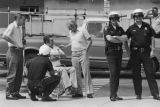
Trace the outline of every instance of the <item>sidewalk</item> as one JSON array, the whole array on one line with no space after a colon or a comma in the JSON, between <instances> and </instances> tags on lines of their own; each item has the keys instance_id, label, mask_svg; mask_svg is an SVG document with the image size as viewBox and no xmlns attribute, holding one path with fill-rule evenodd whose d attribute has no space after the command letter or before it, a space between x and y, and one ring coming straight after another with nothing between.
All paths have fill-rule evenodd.
<instances>
[{"instance_id":1,"label":"sidewalk","mask_svg":"<svg viewBox=\"0 0 160 107\"><path fill-rule=\"evenodd\" d=\"M125 99L121 101L111 102L108 97L99 97L91 99L86 98L86 97L79 99L73 99L69 96L63 96L58 99L58 101L52 102L45 102L39 101L35 102L31 101L26 93L22 95L26 95L27 97L27 99L19 100L6 100L5 97L5 93L4 91L0 91L0 106L3 107L36 107L159 107L160 105L160 101L153 100L152 97L145 97L144 99L140 100L135 99L135 97L122 97Z\"/></svg>"}]
</instances>

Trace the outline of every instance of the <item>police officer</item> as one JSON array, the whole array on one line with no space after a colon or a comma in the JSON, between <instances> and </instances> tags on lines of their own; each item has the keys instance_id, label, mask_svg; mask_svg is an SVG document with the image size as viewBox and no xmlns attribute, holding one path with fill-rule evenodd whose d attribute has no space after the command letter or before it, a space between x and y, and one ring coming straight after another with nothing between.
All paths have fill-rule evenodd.
<instances>
[{"instance_id":1,"label":"police officer","mask_svg":"<svg viewBox=\"0 0 160 107\"><path fill-rule=\"evenodd\" d=\"M119 85L119 77L121 68L122 54L123 53L122 49L122 45L123 41L127 40L127 36L124 35L125 33L122 27L120 27L118 23L120 18L119 14L115 11L109 14L109 25L104 28L104 39L106 44L105 48L105 52L108 62L110 73L110 100L112 101L123 100L123 99L117 96L117 93Z\"/></svg>"},{"instance_id":2,"label":"police officer","mask_svg":"<svg viewBox=\"0 0 160 107\"><path fill-rule=\"evenodd\" d=\"M126 32L129 39L131 39L130 46L130 53L131 63L133 75L133 81L136 97L138 99L142 99L141 94L142 96L142 87L141 70L141 62L143 65L144 69L149 86L151 93L151 94L155 100L160 100L158 88L157 83L155 79L155 72L154 74L151 58L152 54L153 56L153 51L151 47L152 45L152 41L154 33L154 31L151 27L150 25L145 22L143 22L143 16L144 18L143 10L141 9L135 9L133 12L134 24L129 27Z\"/></svg>"}]
</instances>

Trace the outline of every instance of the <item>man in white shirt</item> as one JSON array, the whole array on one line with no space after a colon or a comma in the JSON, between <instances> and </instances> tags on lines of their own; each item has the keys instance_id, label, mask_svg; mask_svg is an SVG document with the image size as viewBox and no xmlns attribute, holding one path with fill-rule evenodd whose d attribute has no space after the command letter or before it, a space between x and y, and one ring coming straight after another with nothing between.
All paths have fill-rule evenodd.
<instances>
[{"instance_id":1,"label":"man in white shirt","mask_svg":"<svg viewBox=\"0 0 160 107\"><path fill-rule=\"evenodd\" d=\"M160 15L158 13L158 8L156 7L152 7L152 9L148 11L146 15L145 14L145 18L149 18L152 19L152 23L151 23L154 30L155 30L156 36L159 36L160 32Z\"/></svg>"},{"instance_id":2,"label":"man in white shirt","mask_svg":"<svg viewBox=\"0 0 160 107\"><path fill-rule=\"evenodd\" d=\"M65 56L65 54L60 48L55 45L54 44L50 54L50 59L52 63L53 67L56 71L61 72L62 75L61 76L64 86L65 90L72 91L72 89L78 88L77 87L77 80L76 71L74 67L65 67L65 66L61 64L60 60L62 56ZM70 78L69 76L70 74Z\"/></svg>"},{"instance_id":3,"label":"man in white shirt","mask_svg":"<svg viewBox=\"0 0 160 107\"><path fill-rule=\"evenodd\" d=\"M75 67L77 75L78 86L77 93L73 96L71 97L83 97L82 88L82 82L81 73L83 73L85 86L86 90L87 98L93 98L92 93L93 95L93 89L92 82L91 78L90 73L89 57L88 52L90 48L92 43L92 39L91 36L85 28L86 26L85 24L81 25L83 26L77 29L77 25L75 21L71 21L68 26L69 32L70 42L72 54L72 65ZM69 46L68 44L67 46Z\"/></svg>"},{"instance_id":4,"label":"man in white shirt","mask_svg":"<svg viewBox=\"0 0 160 107\"><path fill-rule=\"evenodd\" d=\"M25 16L21 15L22 14L17 14L15 17L15 21L10 24L9 24L7 28L3 34L2 38L8 42L7 60L8 67L7 82L6 95L6 99L15 100L21 99L25 99L27 97L19 95L19 91L21 86L23 70L23 42L22 37L23 39L22 25L24 24L25 20Z\"/></svg>"}]
</instances>

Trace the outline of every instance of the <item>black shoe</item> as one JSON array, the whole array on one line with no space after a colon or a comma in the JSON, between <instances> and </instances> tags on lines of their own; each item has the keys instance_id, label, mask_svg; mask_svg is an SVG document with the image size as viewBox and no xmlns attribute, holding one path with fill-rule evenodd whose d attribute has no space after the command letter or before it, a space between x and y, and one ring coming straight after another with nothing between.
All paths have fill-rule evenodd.
<instances>
[{"instance_id":1,"label":"black shoe","mask_svg":"<svg viewBox=\"0 0 160 107\"><path fill-rule=\"evenodd\" d=\"M8 100L18 100L19 98L15 96L11 95L7 95L6 98Z\"/></svg>"},{"instance_id":2,"label":"black shoe","mask_svg":"<svg viewBox=\"0 0 160 107\"><path fill-rule=\"evenodd\" d=\"M52 98L48 96L46 97L42 97L42 101L57 101L57 99L52 99Z\"/></svg>"},{"instance_id":3,"label":"black shoe","mask_svg":"<svg viewBox=\"0 0 160 107\"><path fill-rule=\"evenodd\" d=\"M87 98L93 98L93 95L91 94L87 94Z\"/></svg>"},{"instance_id":4,"label":"black shoe","mask_svg":"<svg viewBox=\"0 0 160 107\"><path fill-rule=\"evenodd\" d=\"M119 100L123 100L123 98L116 96L116 99Z\"/></svg>"},{"instance_id":5,"label":"black shoe","mask_svg":"<svg viewBox=\"0 0 160 107\"><path fill-rule=\"evenodd\" d=\"M116 97L110 97L110 100L113 101L117 101Z\"/></svg>"},{"instance_id":6,"label":"black shoe","mask_svg":"<svg viewBox=\"0 0 160 107\"><path fill-rule=\"evenodd\" d=\"M19 94L14 94L13 96L18 98L19 99L26 99L26 96L23 96L18 93Z\"/></svg>"},{"instance_id":7,"label":"black shoe","mask_svg":"<svg viewBox=\"0 0 160 107\"><path fill-rule=\"evenodd\" d=\"M30 99L33 101L38 101L38 98L37 100L36 95L32 94L30 94Z\"/></svg>"},{"instance_id":8,"label":"black shoe","mask_svg":"<svg viewBox=\"0 0 160 107\"><path fill-rule=\"evenodd\" d=\"M158 94L157 96L153 96L153 99L158 100L160 100L160 96Z\"/></svg>"},{"instance_id":9,"label":"black shoe","mask_svg":"<svg viewBox=\"0 0 160 107\"><path fill-rule=\"evenodd\" d=\"M136 99L141 100L142 98L142 96L141 95L137 95L136 98Z\"/></svg>"},{"instance_id":10,"label":"black shoe","mask_svg":"<svg viewBox=\"0 0 160 107\"><path fill-rule=\"evenodd\" d=\"M110 97L110 100L113 101L123 100L124 99L117 96L115 97Z\"/></svg>"},{"instance_id":11,"label":"black shoe","mask_svg":"<svg viewBox=\"0 0 160 107\"><path fill-rule=\"evenodd\" d=\"M78 98L83 97L83 94L76 94L72 95L72 98Z\"/></svg>"}]
</instances>

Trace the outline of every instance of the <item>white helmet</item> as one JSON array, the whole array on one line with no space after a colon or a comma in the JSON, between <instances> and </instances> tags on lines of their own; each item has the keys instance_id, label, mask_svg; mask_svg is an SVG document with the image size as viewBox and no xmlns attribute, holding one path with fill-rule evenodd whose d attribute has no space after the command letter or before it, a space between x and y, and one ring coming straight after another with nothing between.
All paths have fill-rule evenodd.
<instances>
[{"instance_id":1,"label":"white helmet","mask_svg":"<svg viewBox=\"0 0 160 107\"><path fill-rule=\"evenodd\" d=\"M140 16L144 17L144 13L142 9L135 9L132 14L133 14L133 18L134 17L137 15L142 15Z\"/></svg>"},{"instance_id":2,"label":"white helmet","mask_svg":"<svg viewBox=\"0 0 160 107\"><path fill-rule=\"evenodd\" d=\"M47 45L46 44L42 45L39 49L39 55L49 55L51 50L51 48Z\"/></svg>"},{"instance_id":3,"label":"white helmet","mask_svg":"<svg viewBox=\"0 0 160 107\"><path fill-rule=\"evenodd\" d=\"M116 18L119 22L119 19L120 17L118 12L114 11L113 11L109 13L109 20L114 19L112 18Z\"/></svg>"}]
</instances>

